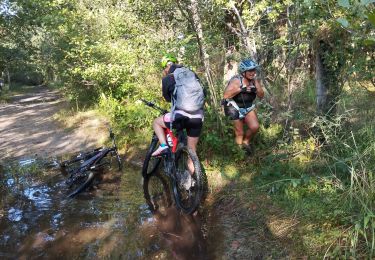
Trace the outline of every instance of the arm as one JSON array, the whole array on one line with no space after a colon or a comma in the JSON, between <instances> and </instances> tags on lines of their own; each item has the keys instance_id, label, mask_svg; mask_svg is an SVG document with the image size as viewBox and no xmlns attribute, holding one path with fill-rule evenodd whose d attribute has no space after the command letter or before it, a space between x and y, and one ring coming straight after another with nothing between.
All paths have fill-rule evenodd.
<instances>
[{"instance_id":1,"label":"arm","mask_svg":"<svg viewBox=\"0 0 375 260\"><path fill-rule=\"evenodd\" d=\"M239 79L233 79L228 85L225 90L224 93L223 97L226 99L231 98L235 96L241 92L241 84Z\"/></svg>"},{"instance_id":2,"label":"arm","mask_svg":"<svg viewBox=\"0 0 375 260\"><path fill-rule=\"evenodd\" d=\"M264 91L259 80L257 78L255 81L255 86L257 90L257 97L261 99L264 97Z\"/></svg>"},{"instance_id":3,"label":"arm","mask_svg":"<svg viewBox=\"0 0 375 260\"><path fill-rule=\"evenodd\" d=\"M175 85L175 81L174 78L170 75L168 75L162 79L162 94L164 98L167 102L171 102L171 100Z\"/></svg>"}]
</instances>

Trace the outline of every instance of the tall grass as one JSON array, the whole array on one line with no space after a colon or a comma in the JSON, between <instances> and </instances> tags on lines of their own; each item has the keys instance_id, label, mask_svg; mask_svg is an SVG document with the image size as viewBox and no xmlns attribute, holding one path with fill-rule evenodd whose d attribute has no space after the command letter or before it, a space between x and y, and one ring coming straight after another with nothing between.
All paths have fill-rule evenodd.
<instances>
[{"instance_id":1,"label":"tall grass","mask_svg":"<svg viewBox=\"0 0 375 260\"><path fill-rule=\"evenodd\" d=\"M375 132L372 125L367 121L361 122L356 120L361 117L361 111L347 110L345 113L329 119L320 117L316 122L320 135L315 136L325 144L321 155L329 158L327 161L331 168L336 168L332 173L342 184L342 201L345 205L347 216L342 216L342 218L350 219L348 226L343 228L344 231L337 246L342 247L338 250L340 256L359 258L367 258L372 259L375 255L375 180L374 176L375 162Z\"/></svg>"},{"instance_id":2,"label":"tall grass","mask_svg":"<svg viewBox=\"0 0 375 260\"><path fill-rule=\"evenodd\" d=\"M374 173L375 145L372 141L375 139L370 140L362 139L361 142L370 145L363 149L358 145L353 132L352 134L352 139L353 147L351 147L353 158L354 159L347 163L350 170L350 187L348 191L350 199L351 206L358 209L358 213L354 219L353 225L349 231L350 241L350 251L352 256L357 257L357 251L362 251L366 253L371 260L375 255L375 182Z\"/></svg>"}]
</instances>

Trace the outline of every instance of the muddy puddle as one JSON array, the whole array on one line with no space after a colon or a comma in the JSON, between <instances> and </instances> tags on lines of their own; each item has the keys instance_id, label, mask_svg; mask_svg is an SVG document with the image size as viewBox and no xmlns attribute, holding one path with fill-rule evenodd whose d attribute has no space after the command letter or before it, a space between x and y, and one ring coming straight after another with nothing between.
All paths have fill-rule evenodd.
<instances>
[{"instance_id":1,"label":"muddy puddle","mask_svg":"<svg viewBox=\"0 0 375 260\"><path fill-rule=\"evenodd\" d=\"M99 183L95 184L92 188L72 199L66 199L67 188L65 182L66 177L62 174L58 165L58 160L44 160L27 159L0 163L0 191L1 195L0 222L0 259L104 259L211 259L207 251L207 226L203 218L198 214L194 216L181 215L174 207L168 204L162 205L155 211L151 211L144 198L140 169L125 164L121 173L115 170L105 171Z\"/></svg>"}]
</instances>

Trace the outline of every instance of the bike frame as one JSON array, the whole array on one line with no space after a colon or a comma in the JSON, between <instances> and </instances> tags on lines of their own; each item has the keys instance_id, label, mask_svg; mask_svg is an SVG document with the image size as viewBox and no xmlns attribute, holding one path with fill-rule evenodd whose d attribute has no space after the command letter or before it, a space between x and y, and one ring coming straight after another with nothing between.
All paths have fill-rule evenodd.
<instances>
[{"instance_id":1,"label":"bike frame","mask_svg":"<svg viewBox=\"0 0 375 260\"><path fill-rule=\"evenodd\" d=\"M177 146L179 142L177 137L174 135L173 130L169 129L170 128L165 128L164 131L168 146L171 148L173 154L174 153L175 153L177 149Z\"/></svg>"},{"instance_id":2,"label":"bike frame","mask_svg":"<svg viewBox=\"0 0 375 260\"><path fill-rule=\"evenodd\" d=\"M183 133L183 129L177 129L175 135L173 129L168 128L164 128L164 132L166 140L171 152L163 156L162 156L164 161L164 165L166 168L165 172L173 179L176 179L175 156L179 143L184 141L182 139ZM146 105L156 110L160 111L162 115L164 115L169 112L159 107L153 103L145 100L141 99ZM159 140L154 131L152 139L155 140Z\"/></svg>"},{"instance_id":3,"label":"bike frame","mask_svg":"<svg viewBox=\"0 0 375 260\"><path fill-rule=\"evenodd\" d=\"M103 166L101 165L96 165L97 162L99 162L111 152L117 152L117 148L114 136L111 129L110 130L110 137L112 140L113 145L109 148L99 148L92 150L93 156L88 159L84 160L79 167L70 174L69 178L72 178L75 174L89 170L94 170L99 167L97 166ZM77 162L83 159L85 157L81 154L79 154L76 159L69 161L72 162Z\"/></svg>"},{"instance_id":4,"label":"bike frame","mask_svg":"<svg viewBox=\"0 0 375 260\"><path fill-rule=\"evenodd\" d=\"M146 181L150 177L157 168L160 162L162 161L164 165L164 173L169 180L170 181L177 207L179 207L185 213L191 214L198 206L200 202L202 194L202 172L199 164L199 160L194 152L194 155L187 146L185 133L183 128L179 128L174 131L169 128L164 128L164 133L169 147L168 152L162 155L153 157L157 160L149 173L148 168L150 161L152 157L152 153L157 146L159 140L154 131L151 143L142 168L142 174ZM188 191L182 191L181 188L179 181L180 170L181 155L186 152L187 152L191 159L194 165L194 171L196 171L197 181L198 188L193 190L194 196L191 196L192 191L190 190L191 186ZM160 108L153 103L145 100L142 100L146 105L161 112L162 116L163 115L169 112ZM188 202L190 203L188 206L181 204L184 203L181 196L188 196ZM185 192L185 195L181 193L181 192ZM186 168L183 169L185 173ZM181 165L181 166L185 167L185 165Z\"/></svg>"},{"instance_id":5,"label":"bike frame","mask_svg":"<svg viewBox=\"0 0 375 260\"><path fill-rule=\"evenodd\" d=\"M173 129L168 128L164 128L164 132L166 140L167 140L167 144L171 149L172 153L174 153L176 152L179 141L179 132L183 130L177 130L177 134L175 136ZM169 112L168 111L161 108L154 104L154 103L141 99L142 103L143 102L148 106L157 110L161 112L161 115L164 115ZM157 139L155 132L153 135L153 139L155 136Z\"/></svg>"},{"instance_id":6,"label":"bike frame","mask_svg":"<svg viewBox=\"0 0 375 260\"><path fill-rule=\"evenodd\" d=\"M107 156L107 154L111 152L117 150L114 148L103 148L100 152L91 158L85 161L81 166L81 170L84 170L95 169L95 164L102 159Z\"/></svg>"}]
</instances>

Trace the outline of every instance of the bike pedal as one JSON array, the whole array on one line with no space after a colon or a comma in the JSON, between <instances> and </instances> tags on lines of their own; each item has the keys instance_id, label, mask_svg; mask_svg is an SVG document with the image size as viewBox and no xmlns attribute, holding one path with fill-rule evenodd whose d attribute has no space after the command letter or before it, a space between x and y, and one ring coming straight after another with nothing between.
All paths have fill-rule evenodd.
<instances>
[{"instance_id":1,"label":"bike pedal","mask_svg":"<svg viewBox=\"0 0 375 260\"><path fill-rule=\"evenodd\" d=\"M170 152L169 149L166 149L166 151L164 151L161 153L152 157L156 158L164 158L168 156Z\"/></svg>"}]
</instances>

